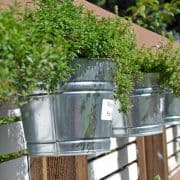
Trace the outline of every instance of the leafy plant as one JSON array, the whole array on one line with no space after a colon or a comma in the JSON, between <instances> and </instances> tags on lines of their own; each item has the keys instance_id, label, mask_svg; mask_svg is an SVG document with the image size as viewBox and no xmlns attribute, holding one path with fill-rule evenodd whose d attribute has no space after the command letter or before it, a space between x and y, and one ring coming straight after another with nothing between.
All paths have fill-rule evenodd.
<instances>
[{"instance_id":1,"label":"leafy plant","mask_svg":"<svg viewBox=\"0 0 180 180\"><path fill-rule=\"evenodd\" d=\"M158 72L160 75L160 79L159 83L162 89L169 89L173 90L173 91L176 96L180 96L180 48L174 49L173 50L173 45L174 44L170 43L168 44L163 46L157 49L153 49L143 48L140 51L139 63L140 67L140 71L145 72Z\"/></svg>"},{"instance_id":2,"label":"leafy plant","mask_svg":"<svg viewBox=\"0 0 180 180\"><path fill-rule=\"evenodd\" d=\"M161 180L161 177L158 175L154 177L154 180Z\"/></svg>"},{"instance_id":3,"label":"leafy plant","mask_svg":"<svg viewBox=\"0 0 180 180\"><path fill-rule=\"evenodd\" d=\"M9 11L5 11L7 12L1 12L0 15L0 37L1 41L0 46L0 101L8 100L6 99L9 98L7 97L16 95L15 91L16 87L13 84L13 79L15 63L14 59L19 59L21 58L24 51L22 51L21 39L22 31L21 26L18 20L14 17L12 16L13 12Z\"/></svg>"},{"instance_id":4,"label":"leafy plant","mask_svg":"<svg viewBox=\"0 0 180 180\"><path fill-rule=\"evenodd\" d=\"M134 86L134 77L140 78L143 72L162 72L164 78L162 82L164 86L168 84L173 90L179 92L179 88L178 84L179 80L176 76L179 72L179 57L172 49L172 47L168 46L154 52L144 48L140 50L137 47L134 33L131 26L131 23L118 17L113 19L105 18L99 18L95 16L90 12L85 10L81 7L74 6L72 0L67 0L62 3L55 0L47 0L45 1L39 0L35 2L36 9L32 10L26 9L25 13L20 15L21 18L18 18L16 10L6 12L0 14L2 17L0 35L2 39L0 46L1 71L0 92L1 97L16 95L26 96L40 84L43 84L44 89L51 92L56 90L57 85L61 82L67 81L76 67L81 65L74 59L78 57L97 58L95 59L105 58L112 61L117 65L114 71L115 96L122 104L121 110L126 113L130 108L129 98Z\"/></svg>"},{"instance_id":5,"label":"leafy plant","mask_svg":"<svg viewBox=\"0 0 180 180\"><path fill-rule=\"evenodd\" d=\"M151 30L169 38L174 39L175 35L175 31L170 29L170 27L175 25L176 15L180 14L180 4L178 0L171 0L167 1L163 0L159 1L160 0L133 0L128 1L120 0L122 1L114 0L89 0L89 1L110 11L114 13L132 20L133 22L138 24L141 26Z\"/></svg>"},{"instance_id":6,"label":"leafy plant","mask_svg":"<svg viewBox=\"0 0 180 180\"><path fill-rule=\"evenodd\" d=\"M162 3L160 2L162 1L154 0L137 0L135 5L134 6L130 6L127 10L126 15L132 19L132 21L144 27L160 34L168 36L167 30L167 26L172 24L174 19L174 16L179 13L180 13L180 2L176 0L171 0L170 2Z\"/></svg>"},{"instance_id":7,"label":"leafy plant","mask_svg":"<svg viewBox=\"0 0 180 180\"><path fill-rule=\"evenodd\" d=\"M120 84L116 83L119 90L117 93L121 99L122 104L127 105L128 94L131 90L131 88L126 81L128 81L127 77L124 75L133 72L131 58L135 57L134 51L135 43L135 37L129 23L119 18L113 20L111 19L99 19L89 12L85 12L82 7L77 7L73 5L71 1L65 1L64 3L60 3L54 0L55 1L37 1L39 8L33 11L29 10L26 10L23 20L21 22L23 26L25 35L24 39L27 44L26 48L26 55L29 55L23 59L20 59L21 63L18 70L13 78L18 86L20 94L28 94L30 89L40 82L45 85L45 89L52 91L56 89L58 83L67 79L78 64L73 62L75 57L100 58L113 58L115 63L117 63L118 67L125 66L122 71L118 70L118 75L122 74L121 78L117 79Z\"/></svg>"}]
</instances>

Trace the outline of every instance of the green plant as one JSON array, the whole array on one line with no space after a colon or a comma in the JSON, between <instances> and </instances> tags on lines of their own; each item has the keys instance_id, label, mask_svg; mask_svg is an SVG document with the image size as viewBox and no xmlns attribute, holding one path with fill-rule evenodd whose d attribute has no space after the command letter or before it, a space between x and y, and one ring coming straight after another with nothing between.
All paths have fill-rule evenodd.
<instances>
[{"instance_id":1,"label":"green plant","mask_svg":"<svg viewBox=\"0 0 180 180\"><path fill-rule=\"evenodd\" d=\"M39 83L44 85L45 90L52 90L57 84L57 77L59 81L65 80L68 76L71 70L68 65L68 61L72 59L70 51L69 50L67 54L68 45L60 35L61 33L55 31L55 26L49 26L52 19L48 20L48 16L45 20L41 14L34 19L28 16L36 14L33 10L31 13L27 10L25 15L21 14L18 14L18 7L14 7L9 10L0 13L0 17L1 21L0 24L1 28L0 33L1 40L0 47L0 74L1 78L0 85L0 101L7 101L11 97L24 96L28 95L36 88ZM30 22L30 20L34 20L34 23Z\"/></svg>"},{"instance_id":2,"label":"green plant","mask_svg":"<svg viewBox=\"0 0 180 180\"><path fill-rule=\"evenodd\" d=\"M136 44L135 36L130 23L118 17L113 19L96 17L92 13L74 5L71 0L67 0L62 3L55 0L47 0L45 1L39 0L35 2L36 9L32 10L26 9L25 13L20 15L21 18L17 18L17 9L6 13L2 17L4 22L3 26L7 26L6 31L1 28L0 33L3 41L0 45L0 57L2 66L1 75L0 85L5 81L7 85L1 87L0 92L1 97L6 96L5 92L7 87L9 95L27 96L32 90L36 88L38 84L43 84L44 89L50 91L55 91L59 82L67 81L76 67L81 65L74 59L78 57L97 58L95 59L106 58L112 61L117 65L114 71L115 96L122 104L121 110L126 113L130 108L129 95L132 91L134 86L134 77L140 78L143 72L162 72L164 78L161 84L170 86L175 91L179 92L178 84L179 80L176 74L179 73L179 58L169 45L155 52L148 49L143 48L139 50Z\"/></svg>"},{"instance_id":3,"label":"green plant","mask_svg":"<svg viewBox=\"0 0 180 180\"><path fill-rule=\"evenodd\" d=\"M154 180L161 180L161 177L158 175L154 177Z\"/></svg>"},{"instance_id":4,"label":"green plant","mask_svg":"<svg viewBox=\"0 0 180 180\"><path fill-rule=\"evenodd\" d=\"M127 9L126 14L132 21L144 27L160 34L168 36L167 29L168 25L170 25L173 23L174 17L176 14L180 13L180 2L176 0L172 0L169 2L163 2L156 0L137 0L135 5L130 7Z\"/></svg>"},{"instance_id":5,"label":"green plant","mask_svg":"<svg viewBox=\"0 0 180 180\"><path fill-rule=\"evenodd\" d=\"M33 63L29 66L34 68L30 71L35 70L31 75L36 80L46 85L48 90L55 90L56 86L58 82L66 80L75 67L79 64L74 62L74 57L101 58L112 58L117 65L117 69L116 73L120 77L116 79L116 98L120 99L122 103L122 108L124 112L127 108L128 96L132 89L130 84L132 79L131 75L135 70L136 64L132 65L134 61L131 60L135 58L136 46L134 33L129 22L124 21L117 17L116 19L100 19L94 16L91 12L83 11L83 8L74 6L71 1L65 1L64 3L60 3L54 0L55 1L38 1L38 7L35 11L27 10L24 19L24 24L26 27L26 40L30 43L33 50L31 54L29 54ZM54 55L53 64L51 64L51 60L49 56L44 58L42 55L45 51ZM60 58L61 56L53 49L60 49L59 53L63 54L65 58L64 59ZM66 65L63 70L62 62ZM24 77L28 77L25 71ZM50 49L52 46L52 54ZM60 75L64 72L64 76ZM21 81L21 77L20 78L19 82Z\"/></svg>"},{"instance_id":6,"label":"green plant","mask_svg":"<svg viewBox=\"0 0 180 180\"><path fill-rule=\"evenodd\" d=\"M11 11L7 11L5 12L1 12L0 15L0 37L1 41L0 46L0 101L4 101L8 99L8 97L12 96L16 96L15 86L13 86L13 77L12 79L14 72L15 62L14 60L20 58L24 52L21 48L22 46L20 45L21 33L22 31L21 26L16 18L13 17L13 12Z\"/></svg>"},{"instance_id":7,"label":"green plant","mask_svg":"<svg viewBox=\"0 0 180 180\"><path fill-rule=\"evenodd\" d=\"M160 79L159 83L162 89L169 89L173 90L173 91L176 96L180 96L180 48L174 49L173 50L173 45L174 44L170 43L168 44L163 46L157 49L143 48L140 51L139 55L140 55L138 59L139 59L140 71L145 72L158 72L160 75Z\"/></svg>"}]
</instances>

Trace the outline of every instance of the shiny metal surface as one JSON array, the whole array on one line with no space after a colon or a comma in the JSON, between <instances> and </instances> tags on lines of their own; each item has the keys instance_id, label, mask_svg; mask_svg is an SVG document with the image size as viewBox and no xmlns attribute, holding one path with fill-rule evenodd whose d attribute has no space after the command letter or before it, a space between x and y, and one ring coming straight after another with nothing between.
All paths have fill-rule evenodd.
<instances>
[{"instance_id":1,"label":"shiny metal surface","mask_svg":"<svg viewBox=\"0 0 180 180\"><path fill-rule=\"evenodd\" d=\"M80 91L82 92L77 91L75 92L65 92L56 96L55 101L55 107L54 105L56 124L57 140L60 146L60 152L64 153L66 152L65 148L67 147L67 151L73 151L73 148L76 153L80 151L85 153L85 152L89 153L97 151L100 151L101 146L103 152L107 146L107 144L110 145L109 139L108 139L111 135L112 121L107 121L101 120L101 116L102 102L104 98L112 99L112 91ZM100 141L102 137L102 142ZM102 144L105 143L105 145Z\"/></svg>"},{"instance_id":2,"label":"shiny metal surface","mask_svg":"<svg viewBox=\"0 0 180 180\"><path fill-rule=\"evenodd\" d=\"M147 125L139 127L132 128L128 128L128 133L130 137L133 136L131 137L136 137L147 136L159 134L163 133L163 128L162 123L158 124L152 125Z\"/></svg>"},{"instance_id":3,"label":"shiny metal surface","mask_svg":"<svg viewBox=\"0 0 180 180\"><path fill-rule=\"evenodd\" d=\"M7 154L12 153L26 149L26 144L24 136L24 130L23 132L22 122L14 122L16 123L12 123L5 125L1 125L0 128L0 154Z\"/></svg>"},{"instance_id":4,"label":"shiny metal surface","mask_svg":"<svg viewBox=\"0 0 180 180\"><path fill-rule=\"evenodd\" d=\"M28 161L27 156L23 156L23 157L8 161L1 163L0 164L0 179L3 180L30 180L29 169L28 165Z\"/></svg>"},{"instance_id":5,"label":"shiny metal surface","mask_svg":"<svg viewBox=\"0 0 180 180\"><path fill-rule=\"evenodd\" d=\"M165 95L165 124L168 125L173 125L180 124L180 98L174 97L172 93L171 92L167 92Z\"/></svg>"},{"instance_id":6,"label":"shiny metal surface","mask_svg":"<svg viewBox=\"0 0 180 180\"><path fill-rule=\"evenodd\" d=\"M43 95L41 95L33 96L29 97L31 98L29 102L22 108L22 115L23 123L25 134L26 139L28 143L51 143L56 142L55 129L55 124L53 116L53 111L51 103L52 96L47 94Z\"/></svg>"},{"instance_id":7,"label":"shiny metal surface","mask_svg":"<svg viewBox=\"0 0 180 180\"><path fill-rule=\"evenodd\" d=\"M57 145L57 143L55 142L44 143L40 142L36 143L32 143L28 142L27 145L28 150L28 154L31 156L57 156L61 155L58 150Z\"/></svg>"},{"instance_id":8,"label":"shiny metal surface","mask_svg":"<svg viewBox=\"0 0 180 180\"><path fill-rule=\"evenodd\" d=\"M132 95L131 98L132 104L133 106L130 112L126 115L119 112L118 111L118 104L115 109L113 119L113 135L116 136L140 136L156 134L162 133L163 127L163 100L159 94L144 94L140 95Z\"/></svg>"},{"instance_id":9,"label":"shiny metal surface","mask_svg":"<svg viewBox=\"0 0 180 180\"><path fill-rule=\"evenodd\" d=\"M163 122L162 114L163 112L163 102L161 102L161 96L158 94L143 94L141 95L135 95L131 96L131 99L133 106L132 110L128 114L125 118L127 118L128 123L130 126L139 125L139 126L146 125L151 125L161 123Z\"/></svg>"},{"instance_id":10,"label":"shiny metal surface","mask_svg":"<svg viewBox=\"0 0 180 180\"><path fill-rule=\"evenodd\" d=\"M77 155L84 155L91 154L104 153L110 151L110 138L108 137L106 138L102 138L86 139L78 140L68 141L64 141L58 142L58 147L60 148L59 150L60 154L65 155L70 155L70 156L75 153Z\"/></svg>"},{"instance_id":11,"label":"shiny metal surface","mask_svg":"<svg viewBox=\"0 0 180 180\"><path fill-rule=\"evenodd\" d=\"M158 92L160 91L158 83L160 79L160 77L159 73L144 73L142 79L138 81L135 79L134 81L135 85L133 93L133 95L142 94Z\"/></svg>"},{"instance_id":12,"label":"shiny metal surface","mask_svg":"<svg viewBox=\"0 0 180 180\"><path fill-rule=\"evenodd\" d=\"M60 83L56 94L50 95L33 95L31 101L22 109L23 121L26 137L28 144L29 153L34 156L43 155L53 156L62 155L90 154L92 153L109 151L110 145L110 137L112 129L112 120L101 120L102 103L103 99L113 99L113 86L112 81L114 64L110 61L101 59L101 61L82 59L79 60L80 65L67 83Z\"/></svg>"},{"instance_id":13,"label":"shiny metal surface","mask_svg":"<svg viewBox=\"0 0 180 180\"><path fill-rule=\"evenodd\" d=\"M54 115L55 115L57 131L58 139L63 140L71 140L72 137L76 139L82 139L110 137L111 134L112 133L106 130L111 129L111 121L105 121L101 120L102 101L104 98L111 99L113 98L111 90L110 92L106 91L82 91L80 92L65 92L61 94L56 96L55 101L55 105L54 107L55 111Z\"/></svg>"},{"instance_id":14,"label":"shiny metal surface","mask_svg":"<svg viewBox=\"0 0 180 180\"><path fill-rule=\"evenodd\" d=\"M116 102L115 104L113 118L113 136L117 137L126 136L141 136L157 134L162 133L163 127L164 100L160 94L159 95L158 85L157 87L158 78L158 74L147 73L146 75L145 73L143 84L139 83L136 84L136 88L133 92L133 93L130 97L131 103L132 101L132 106L133 106L130 112L126 115L118 111L119 107L120 107L120 103Z\"/></svg>"}]
</instances>

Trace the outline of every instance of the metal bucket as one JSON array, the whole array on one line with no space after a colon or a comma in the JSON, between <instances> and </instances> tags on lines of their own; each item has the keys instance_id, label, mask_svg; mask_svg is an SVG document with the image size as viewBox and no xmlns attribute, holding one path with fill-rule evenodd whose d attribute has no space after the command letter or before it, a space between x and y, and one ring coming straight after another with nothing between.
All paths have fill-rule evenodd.
<instances>
[{"instance_id":1,"label":"metal bucket","mask_svg":"<svg viewBox=\"0 0 180 180\"><path fill-rule=\"evenodd\" d=\"M32 96L32 100L22 108L23 121L28 147L30 155L53 155L51 156L64 155L89 154L109 151L110 145L110 139L112 128L112 111L113 95L112 74L114 65L113 65L112 61L106 60L98 60L78 59L78 63L81 65L71 77L70 81L64 84L60 84L57 93L52 95L47 94Z\"/></svg>"},{"instance_id":2,"label":"metal bucket","mask_svg":"<svg viewBox=\"0 0 180 180\"><path fill-rule=\"evenodd\" d=\"M168 92L166 93L165 94L165 124L168 125L175 125L180 124L180 98L174 97L173 94L174 93Z\"/></svg>"},{"instance_id":3,"label":"metal bucket","mask_svg":"<svg viewBox=\"0 0 180 180\"><path fill-rule=\"evenodd\" d=\"M21 112L22 110L23 125L26 139L27 143L28 151L30 155L55 155L57 154L56 141L55 122L54 121L52 105L52 95L48 94L35 94L30 97L29 102L22 107Z\"/></svg>"},{"instance_id":4,"label":"metal bucket","mask_svg":"<svg viewBox=\"0 0 180 180\"><path fill-rule=\"evenodd\" d=\"M163 127L163 117L164 103L164 99L160 94L158 89L157 82L158 77L157 74L146 73L144 79L144 83L142 84L137 84L132 95L130 97L131 102L133 106L131 110L127 115L123 114L118 111L120 105L117 101L115 104L113 118L113 136L117 137L118 136L141 136L157 134L162 133Z\"/></svg>"}]
</instances>

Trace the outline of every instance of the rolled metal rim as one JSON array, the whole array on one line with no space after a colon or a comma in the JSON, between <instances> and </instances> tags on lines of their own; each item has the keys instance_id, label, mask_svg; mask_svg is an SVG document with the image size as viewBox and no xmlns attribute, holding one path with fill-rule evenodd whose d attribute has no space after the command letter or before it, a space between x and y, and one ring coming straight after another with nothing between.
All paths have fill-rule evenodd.
<instances>
[{"instance_id":1,"label":"rolled metal rim","mask_svg":"<svg viewBox=\"0 0 180 180\"><path fill-rule=\"evenodd\" d=\"M147 136L152 135L159 134L163 132L163 125L165 124L158 124L154 125L150 125L142 126L135 127L119 128L113 128L113 137L136 137ZM124 131L125 133L123 134L117 133L120 131Z\"/></svg>"},{"instance_id":2,"label":"rolled metal rim","mask_svg":"<svg viewBox=\"0 0 180 180\"><path fill-rule=\"evenodd\" d=\"M170 117L165 117L165 125L176 125L180 124L180 116L168 116Z\"/></svg>"},{"instance_id":3,"label":"rolled metal rim","mask_svg":"<svg viewBox=\"0 0 180 180\"><path fill-rule=\"evenodd\" d=\"M112 82L95 82L91 81L89 82L70 82L66 84L63 86L63 90L62 91L66 90L66 92L69 91L83 91L88 89L89 90L103 90L101 89L106 90L113 91L113 86Z\"/></svg>"},{"instance_id":4,"label":"rolled metal rim","mask_svg":"<svg viewBox=\"0 0 180 180\"><path fill-rule=\"evenodd\" d=\"M136 82L136 80L134 80L135 84L135 86L132 94L142 94L155 92L153 93L159 93L160 91L159 84L160 74L158 73L143 73L143 78L142 82Z\"/></svg>"},{"instance_id":5,"label":"rolled metal rim","mask_svg":"<svg viewBox=\"0 0 180 180\"><path fill-rule=\"evenodd\" d=\"M175 125L180 124L180 99L179 97L175 97L171 91L167 91L165 94L165 125Z\"/></svg>"},{"instance_id":6,"label":"rolled metal rim","mask_svg":"<svg viewBox=\"0 0 180 180\"><path fill-rule=\"evenodd\" d=\"M112 128L112 137L129 137L128 130L128 128Z\"/></svg>"},{"instance_id":7,"label":"rolled metal rim","mask_svg":"<svg viewBox=\"0 0 180 180\"><path fill-rule=\"evenodd\" d=\"M151 135L160 134L163 132L163 124L158 124L156 125L150 125L138 127L132 128L128 128L128 134L131 138L131 136L135 137L133 136L137 137L142 136L147 136Z\"/></svg>"},{"instance_id":8,"label":"rolled metal rim","mask_svg":"<svg viewBox=\"0 0 180 180\"><path fill-rule=\"evenodd\" d=\"M37 148L42 148L39 146L43 146L43 144L37 144L39 143L34 144L32 143L28 143L27 146L29 151L29 155L32 156L36 157L39 156L63 156L82 155L88 155L98 153L106 153L110 151L110 138L104 138L102 139L93 139L83 140L57 141L57 142L53 144L47 144L55 146L50 148L53 148L53 152L52 149L49 152L45 146L44 150L46 151L42 151L42 149L40 149L40 151L37 150ZM77 149L78 146L82 144L85 148L83 149ZM87 149L86 147L90 146L88 145L92 146L92 148ZM99 148L95 148L92 145L98 146L99 146ZM69 150L65 148L67 148L68 146ZM93 144L91 145L91 142ZM44 145L46 145L45 143Z\"/></svg>"}]
</instances>

